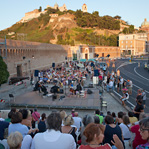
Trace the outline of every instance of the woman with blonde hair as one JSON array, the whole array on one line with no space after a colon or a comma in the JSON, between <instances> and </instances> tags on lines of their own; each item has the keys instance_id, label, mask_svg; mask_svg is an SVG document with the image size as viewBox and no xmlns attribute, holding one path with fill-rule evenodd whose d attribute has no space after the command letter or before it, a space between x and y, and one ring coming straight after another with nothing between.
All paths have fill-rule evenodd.
<instances>
[{"instance_id":1,"label":"woman with blonde hair","mask_svg":"<svg viewBox=\"0 0 149 149\"><path fill-rule=\"evenodd\" d=\"M61 127L62 134L63 133L71 134L74 138L76 142L76 136L75 131L76 133L77 129L78 128L70 126L74 124L74 119L73 121L72 115L69 115L64 118L64 123L63 121L64 126Z\"/></svg>"},{"instance_id":2,"label":"woman with blonde hair","mask_svg":"<svg viewBox=\"0 0 149 149\"><path fill-rule=\"evenodd\" d=\"M8 146L9 144L10 149L20 149L21 147L21 145L23 138L22 134L20 132L16 131L17 132L12 132L9 136L7 140Z\"/></svg>"}]
</instances>

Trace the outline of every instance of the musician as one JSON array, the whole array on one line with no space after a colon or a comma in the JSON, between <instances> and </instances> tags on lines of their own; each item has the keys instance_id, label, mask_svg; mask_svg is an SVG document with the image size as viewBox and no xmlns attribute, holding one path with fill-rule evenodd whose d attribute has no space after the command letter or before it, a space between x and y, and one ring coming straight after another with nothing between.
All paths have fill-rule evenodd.
<instances>
[{"instance_id":1,"label":"musician","mask_svg":"<svg viewBox=\"0 0 149 149\"><path fill-rule=\"evenodd\" d=\"M48 94L47 89L42 83L40 87L42 92L44 93L43 96L46 96Z\"/></svg>"},{"instance_id":2,"label":"musician","mask_svg":"<svg viewBox=\"0 0 149 149\"><path fill-rule=\"evenodd\" d=\"M34 91L39 91L40 94L40 83L41 82L37 81L33 90Z\"/></svg>"}]
</instances>

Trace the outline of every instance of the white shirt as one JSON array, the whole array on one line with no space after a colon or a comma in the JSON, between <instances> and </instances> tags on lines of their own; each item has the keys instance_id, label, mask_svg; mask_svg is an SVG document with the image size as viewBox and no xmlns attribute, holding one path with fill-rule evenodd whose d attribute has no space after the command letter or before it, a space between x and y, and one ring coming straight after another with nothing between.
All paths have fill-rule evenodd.
<instances>
[{"instance_id":1,"label":"white shirt","mask_svg":"<svg viewBox=\"0 0 149 149\"><path fill-rule=\"evenodd\" d=\"M113 87L113 81L110 81L109 84L110 87Z\"/></svg>"},{"instance_id":2,"label":"white shirt","mask_svg":"<svg viewBox=\"0 0 149 149\"><path fill-rule=\"evenodd\" d=\"M132 81L130 79L129 83L129 87L132 87Z\"/></svg>"},{"instance_id":3,"label":"white shirt","mask_svg":"<svg viewBox=\"0 0 149 149\"><path fill-rule=\"evenodd\" d=\"M34 138L32 144L31 149L50 149L48 148L55 149L76 149L76 144L72 135L68 134L61 133L60 131L50 130L45 131L47 132L41 133L37 133Z\"/></svg>"},{"instance_id":4,"label":"white shirt","mask_svg":"<svg viewBox=\"0 0 149 149\"><path fill-rule=\"evenodd\" d=\"M131 138L131 134L129 130L129 129L125 124L121 123L119 126L121 127L122 131L122 132L124 139L127 138Z\"/></svg>"},{"instance_id":5,"label":"white shirt","mask_svg":"<svg viewBox=\"0 0 149 149\"><path fill-rule=\"evenodd\" d=\"M79 130L82 125L82 119L79 117L73 117L74 121L74 122L73 126L74 124L77 128Z\"/></svg>"},{"instance_id":6,"label":"white shirt","mask_svg":"<svg viewBox=\"0 0 149 149\"><path fill-rule=\"evenodd\" d=\"M120 80L120 84L123 84L124 80L122 77Z\"/></svg>"}]
</instances>

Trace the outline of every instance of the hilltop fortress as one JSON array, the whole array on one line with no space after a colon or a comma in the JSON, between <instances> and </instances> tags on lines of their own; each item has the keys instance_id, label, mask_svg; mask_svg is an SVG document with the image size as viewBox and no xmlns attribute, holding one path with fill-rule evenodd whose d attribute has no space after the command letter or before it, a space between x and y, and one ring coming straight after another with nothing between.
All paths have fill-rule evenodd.
<instances>
[{"instance_id":1,"label":"hilltop fortress","mask_svg":"<svg viewBox=\"0 0 149 149\"><path fill-rule=\"evenodd\" d=\"M25 16L18 22L16 23L20 23L27 22L35 18L38 18L41 14L45 14L47 12L47 8L57 9L59 9L61 12L66 11L67 11L67 8L65 4L62 5L64 6L59 7L59 6L57 3L53 6L55 7L53 7L49 5L46 6L48 7L43 11L41 12L37 9L34 10L30 12L25 13ZM85 4L83 4L82 9L83 12L87 12L87 5Z\"/></svg>"}]
</instances>

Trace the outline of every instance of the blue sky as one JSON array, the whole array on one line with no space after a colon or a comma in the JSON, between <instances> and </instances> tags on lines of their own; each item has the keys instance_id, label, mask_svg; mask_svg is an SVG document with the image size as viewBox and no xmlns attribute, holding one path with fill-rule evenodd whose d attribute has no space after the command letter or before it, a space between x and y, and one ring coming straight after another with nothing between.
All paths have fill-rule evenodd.
<instances>
[{"instance_id":1,"label":"blue sky","mask_svg":"<svg viewBox=\"0 0 149 149\"><path fill-rule=\"evenodd\" d=\"M127 21L130 24L132 24L138 27L142 25L141 24L144 20L145 17L149 22L149 0L99 0L51 0L5 0L1 0L0 5L0 30L2 30L6 28L11 26L21 19L25 14L27 12L37 9L41 6L43 10L44 9L45 9L47 5L53 6L57 2L59 6L61 6L65 3L68 9L74 10L81 9L83 4L87 4L88 10L88 12L92 13L94 11L98 11L100 16L108 15L112 16L116 16L117 15L121 16L123 20Z\"/></svg>"}]
</instances>

